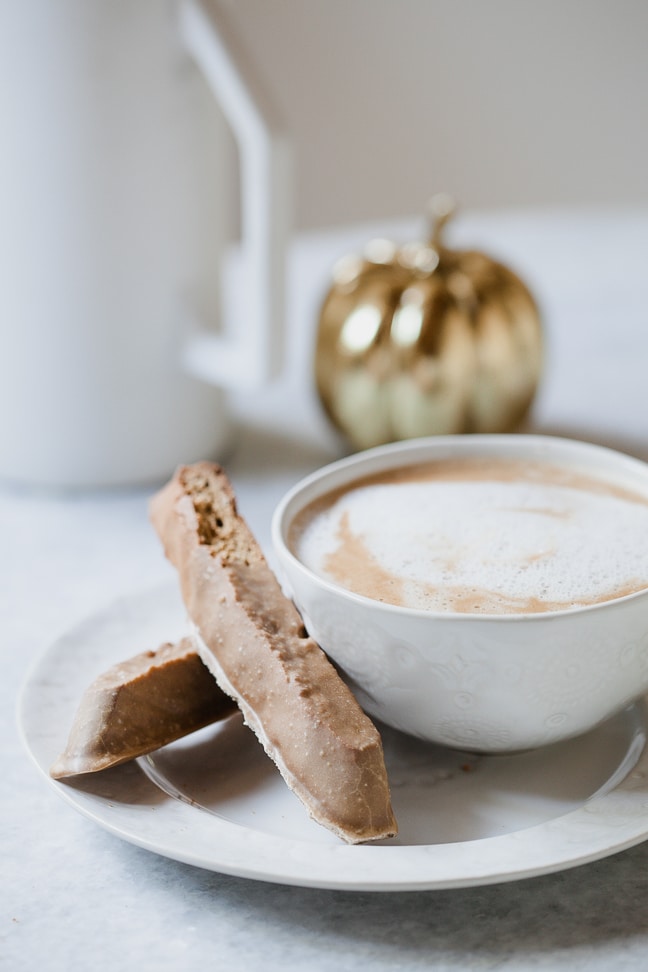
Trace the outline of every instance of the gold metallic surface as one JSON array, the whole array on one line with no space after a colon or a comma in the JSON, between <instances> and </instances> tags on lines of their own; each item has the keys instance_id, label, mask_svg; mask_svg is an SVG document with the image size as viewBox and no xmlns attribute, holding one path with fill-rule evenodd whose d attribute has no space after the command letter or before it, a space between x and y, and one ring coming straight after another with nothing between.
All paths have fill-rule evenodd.
<instances>
[{"instance_id":1,"label":"gold metallic surface","mask_svg":"<svg viewBox=\"0 0 648 972\"><path fill-rule=\"evenodd\" d=\"M524 283L509 269L481 252L450 250L442 242L442 229L454 210L450 199L439 195L432 200L434 219L430 240L398 247L386 240L370 241L362 256L346 256L334 267L332 284L321 309L315 354L315 372L318 394L329 417L354 446L361 449L391 441L435 434L514 431L523 421L534 399L541 373L543 354L542 328L537 305Z\"/></svg>"}]
</instances>

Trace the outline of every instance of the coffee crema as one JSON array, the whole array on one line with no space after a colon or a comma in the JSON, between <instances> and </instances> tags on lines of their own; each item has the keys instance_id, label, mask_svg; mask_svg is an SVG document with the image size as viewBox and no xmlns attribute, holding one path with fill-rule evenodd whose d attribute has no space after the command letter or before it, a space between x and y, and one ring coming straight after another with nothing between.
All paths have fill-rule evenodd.
<instances>
[{"instance_id":1,"label":"coffee crema","mask_svg":"<svg viewBox=\"0 0 648 972\"><path fill-rule=\"evenodd\" d=\"M357 594L399 606L430 611L487 614L526 614L569 609L605 602L648 587L648 497L571 468L537 462L473 458L444 460L406 467L354 481L307 506L292 523L288 541L295 556L313 572Z\"/></svg>"}]
</instances>

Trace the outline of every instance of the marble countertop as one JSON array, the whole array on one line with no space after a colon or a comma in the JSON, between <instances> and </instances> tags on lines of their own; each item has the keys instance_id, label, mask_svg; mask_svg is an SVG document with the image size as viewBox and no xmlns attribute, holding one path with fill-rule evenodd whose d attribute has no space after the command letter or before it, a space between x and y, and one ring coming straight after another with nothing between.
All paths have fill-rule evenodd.
<instances>
[{"instance_id":1,"label":"marble countertop","mask_svg":"<svg viewBox=\"0 0 648 972\"><path fill-rule=\"evenodd\" d=\"M5 483L0 489L1 753L0 847L2 856L0 968L18 972L69 970L226 968L233 972L263 968L330 970L375 969L639 970L645 968L648 951L648 842L600 861L552 875L466 890L382 893L319 890L268 884L224 875L177 863L121 841L75 812L38 776L18 736L15 717L18 694L35 659L63 632L116 597L169 580L173 576L147 521L147 501L156 484L143 488L54 494ZM455 239L487 248L518 267L541 299L548 337L548 371L533 415L533 429L611 444L642 458L648 458L648 387L644 374L648 360L648 212L543 211L470 214L456 221ZM413 220L393 224L355 227L296 239L290 257L287 367L283 381L259 394L232 396L233 446L224 461L238 492L240 508L272 559L269 528L272 510L285 489L310 470L340 454L342 448L322 418L312 388L310 362L315 314L333 259L375 233L405 238L422 231Z\"/></svg>"}]
</instances>

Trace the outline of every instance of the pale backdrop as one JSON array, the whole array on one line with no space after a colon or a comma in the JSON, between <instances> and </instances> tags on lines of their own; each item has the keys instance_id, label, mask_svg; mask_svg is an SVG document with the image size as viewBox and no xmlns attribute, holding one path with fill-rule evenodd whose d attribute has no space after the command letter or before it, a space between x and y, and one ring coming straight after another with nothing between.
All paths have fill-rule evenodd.
<instances>
[{"instance_id":1,"label":"pale backdrop","mask_svg":"<svg viewBox=\"0 0 648 972\"><path fill-rule=\"evenodd\" d=\"M220 0L293 137L295 156L295 224L300 229L418 213L429 193L442 189L455 194L466 208L553 205L648 203L648 3L643 0Z\"/></svg>"}]
</instances>

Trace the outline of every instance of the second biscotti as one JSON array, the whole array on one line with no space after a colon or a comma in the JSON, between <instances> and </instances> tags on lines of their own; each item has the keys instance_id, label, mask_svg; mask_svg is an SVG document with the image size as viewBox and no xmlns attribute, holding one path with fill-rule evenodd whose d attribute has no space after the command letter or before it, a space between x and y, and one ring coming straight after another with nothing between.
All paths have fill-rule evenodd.
<instances>
[{"instance_id":1,"label":"second biscotti","mask_svg":"<svg viewBox=\"0 0 648 972\"><path fill-rule=\"evenodd\" d=\"M210 462L181 467L151 503L151 518L168 557L178 570L184 603L195 628L197 648L221 687L237 701L249 726L253 729L286 780L313 818L350 843L395 835L397 828L392 810L380 735L319 647L307 636L298 612L282 592L257 543L238 511L233 491L224 471Z\"/></svg>"},{"instance_id":2,"label":"second biscotti","mask_svg":"<svg viewBox=\"0 0 648 972\"><path fill-rule=\"evenodd\" d=\"M176 643L166 643L154 650L145 651L115 665L101 674L89 685L80 701L65 749L50 769L52 778L63 779L81 774L97 772L149 753L196 730L226 717L237 709L232 700L220 690L188 637Z\"/></svg>"}]
</instances>

